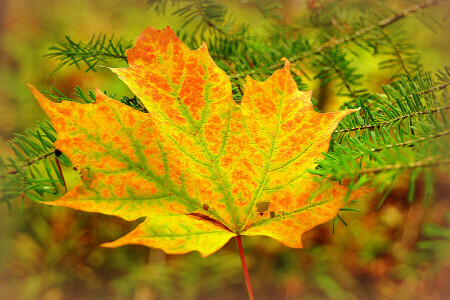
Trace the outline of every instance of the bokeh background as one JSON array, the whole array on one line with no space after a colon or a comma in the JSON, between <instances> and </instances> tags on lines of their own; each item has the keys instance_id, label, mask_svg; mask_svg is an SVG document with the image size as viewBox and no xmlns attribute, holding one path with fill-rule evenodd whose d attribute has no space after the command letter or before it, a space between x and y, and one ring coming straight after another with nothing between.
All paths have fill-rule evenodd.
<instances>
[{"instance_id":1,"label":"bokeh background","mask_svg":"<svg viewBox=\"0 0 450 300\"><path fill-rule=\"evenodd\" d=\"M356 205L362 212L345 214L349 227L338 225L333 235L330 222L320 226L304 235L304 249L290 249L273 240L263 237L245 237L243 241L253 287L257 299L448 299L450 295L450 220L448 178L443 175L435 184L435 196L430 204L422 204L423 192L420 181L416 188L416 200L412 205L406 202L408 177L400 181L380 210L376 210L377 194L365 198ZM49 300L74 299L246 299L246 292L236 243L233 239L221 250L205 259L195 252L181 256L166 255L159 250L136 246L126 246L115 249L102 248L99 244L118 238L136 226L140 221L129 223L115 217L37 205L27 201L22 211L17 204L11 210L4 205L0 207L0 299L42 299ZM46 119L25 84L31 83L43 91L53 85L68 96L72 95L76 84L86 91L96 87L122 95L132 95L123 83L105 67L86 73L71 66L52 73L58 65L57 61L43 57L51 46L68 35L74 40L89 40L94 33L115 34L131 41L148 25L159 28L181 26L182 22L169 13L157 16L144 0L99 0L95 1L81 0L0 0L0 155L9 155L5 143L16 133L23 133L26 128L35 128L37 120ZM439 7L429 8L427 12L438 17L442 24L435 33L416 20L406 20L405 27L413 37L423 57L423 63L431 72L449 63L449 21ZM265 22L259 12L243 1L230 1L236 8L236 16L250 21L256 30L265 31ZM378 89L391 75L387 72L378 72L377 63L362 55L359 63L367 65L367 83ZM285 1L284 17L290 20L307 8L307 1ZM339 106L339 99L330 98L326 108L333 109ZM80 179L75 175L68 178L70 187ZM406 7L399 0L391 6Z\"/></svg>"}]
</instances>

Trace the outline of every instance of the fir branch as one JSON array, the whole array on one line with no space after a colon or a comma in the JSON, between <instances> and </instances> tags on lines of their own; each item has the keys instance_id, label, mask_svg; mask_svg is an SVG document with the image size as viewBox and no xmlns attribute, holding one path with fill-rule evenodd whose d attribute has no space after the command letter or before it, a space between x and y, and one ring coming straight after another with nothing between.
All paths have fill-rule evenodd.
<instances>
[{"instance_id":1,"label":"fir branch","mask_svg":"<svg viewBox=\"0 0 450 300\"><path fill-rule=\"evenodd\" d=\"M443 90L447 88L450 84L450 81L444 83L437 86L433 86L425 90L420 91L418 92L413 92L418 96L422 96L431 93ZM347 101L343 104L345 108L354 108L354 106L358 104L357 103L359 99L352 99ZM378 111L380 111L384 109L389 109L387 108L389 107L386 106L382 107L377 107ZM376 104L376 102L371 102L367 104L368 108ZM407 95L408 98L413 99L413 94L411 93Z\"/></svg>"},{"instance_id":2,"label":"fir branch","mask_svg":"<svg viewBox=\"0 0 450 300\"><path fill-rule=\"evenodd\" d=\"M348 80L343 76L342 71L338 68L336 64L333 64L333 68L338 76L341 80L343 85L344 85L348 92L348 94L351 98L355 98L356 99L358 97L354 91L350 86L350 84Z\"/></svg>"},{"instance_id":3,"label":"fir branch","mask_svg":"<svg viewBox=\"0 0 450 300\"><path fill-rule=\"evenodd\" d=\"M357 92L363 92L364 90L357 91L350 86L361 85L357 80L363 76L354 73L356 69L351 67L350 66L350 62L346 59L346 55L338 48L334 48L328 53L322 53L321 57L323 61L319 62L320 65L319 70L320 70L319 74L314 77L324 79L324 77L320 74L325 74L325 79L323 85L334 79L329 71L333 71L336 76L340 79L341 83L336 85L338 86L345 87L348 93L344 94L341 93L342 88L338 90L338 95L343 95L348 96L356 99L358 96Z\"/></svg>"},{"instance_id":4,"label":"fir branch","mask_svg":"<svg viewBox=\"0 0 450 300\"><path fill-rule=\"evenodd\" d=\"M380 32L383 36L385 40L389 43L394 52L394 53L397 58L397 59L395 62L396 65L399 61L401 67L405 74L411 77L411 75L406 66L406 63L400 52L399 46L390 38L390 36L383 31L381 27L380 30Z\"/></svg>"},{"instance_id":5,"label":"fir branch","mask_svg":"<svg viewBox=\"0 0 450 300\"><path fill-rule=\"evenodd\" d=\"M361 114L354 114L352 118L348 118L339 125L341 129L336 130L335 134L361 130L356 135L346 134L333 135L329 153L324 154L324 159L318 162L318 168L309 172L329 179L338 180L345 178L352 179L351 187L360 186L365 183L370 182L379 191L384 193L380 206L392 189L399 175L411 170L409 191L413 191L417 176L423 172L428 179L424 187L428 194L432 192L433 173L431 167L448 164L450 160L446 154L448 147L448 141L445 137L450 135L447 118L445 113L449 108L446 92L439 97L431 97L425 96L433 92L445 90L449 83L444 75L440 77L436 75L441 82L437 84L428 73L422 75L418 73L413 80L408 76L403 76L393 83L383 87L385 94L364 100L360 97L349 102L357 103L362 107ZM408 198L409 203L414 200L414 195L410 192ZM437 74L445 74L439 70Z\"/></svg>"},{"instance_id":6,"label":"fir branch","mask_svg":"<svg viewBox=\"0 0 450 300\"><path fill-rule=\"evenodd\" d=\"M448 0L429 0L422 3L413 5L407 8L395 15L384 19L372 25L369 25L346 36L340 39L330 40L315 48L308 51L288 58L291 63L293 62L302 61L320 53L324 51L325 49L334 47L354 40L368 33L390 25L404 18L409 15L418 11ZM242 72L229 76L231 78L239 78L254 74L267 69L271 70L280 68L284 65L284 61L273 64L259 67L248 71Z\"/></svg>"},{"instance_id":7,"label":"fir branch","mask_svg":"<svg viewBox=\"0 0 450 300\"><path fill-rule=\"evenodd\" d=\"M18 166L22 169L26 167L28 167L50 156L54 154L55 154L56 149L51 151L50 151L39 156L29 159L25 162L23 162ZM10 175L19 173L19 170L17 169L13 169L11 170L6 173ZM0 176L0 179L4 180L5 178L5 176Z\"/></svg>"},{"instance_id":8,"label":"fir branch","mask_svg":"<svg viewBox=\"0 0 450 300\"><path fill-rule=\"evenodd\" d=\"M181 17L185 19L185 23L183 24L182 28L184 28L190 23L195 20L199 21L198 25L191 33L190 31L190 36L194 36L200 27L202 35L207 28L224 35L228 35L228 33L223 27L219 27L218 23L223 23L227 10L226 6L214 0L185 0L183 1L179 1L185 4L180 8L171 14Z\"/></svg>"},{"instance_id":9,"label":"fir branch","mask_svg":"<svg viewBox=\"0 0 450 300\"><path fill-rule=\"evenodd\" d=\"M384 146L376 148L371 148L370 151L373 152L377 152L381 151L385 149L388 149L396 147L404 147L413 146L417 143L431 139L437 138L448 135L450 134L450 130L445 130L445 131L434 134L431 135L418 138L416 140L412 140L395 144L384 145Z\"/></svg>"},{"instance_id":10,"label":"fir branch","mask_svg":"<svg viewBox=\"0 0 450 300\"><path fill-rule=\"evenodd\" d=\"M205 23L208 26L218 32L225 35L229 35L226 31L219 27L209 18L208 17L204 11L203 6L201 2L201 0L195 0L193 1L194 5L195 9L196 8L198 13ZM218 5L217 4L215 10L219 12L219 15L222 15L222 19L225 12L221 13L221 11L224 11L222 7Z\"/></svg>"},{"instance_id":11,"label":"fir branch","mask_svg":"<svg viewBox=\"0 0 450 300\"><path fill-rule=\"evenodd\" d=\"M109 38L103 34L99 34L97 38L94 34L88 43L80 42L75 42L67 35L65 41L59 41L57 46L53 46L49 47L50 53L44 56L51 58L55 58L60 61L60 63L53 72L54 72L67 65L76 65L77 68L81 68L80 63L83 62L89 67L85 71L95 70L95 67L101 62L103 62L109 59L114 59L127 62L125 50L132 47L132 43L125 43L122 38L114 41L114 34Z\"/></svg>"},{"instance_id":12,"label":"fir branch","mask_svg":"<svg viewBox=\"0 0 450 300\"><path fill-rule=\"evenodd\" d=\"M416 112L398 117L390 120L388 121L376 123L364 126L358 126L344 129L336 130L335 129L334 134L339 133L354 131L360 130L371 129L378 127L380 127L394 123L398 121L418 116L428 114L432 114L437 112L446 110L450 108L450 104L449 106L439 107L434 109Z\"/></svg>"},{"instance_id":13,"label":"fir branch","mask_svg":"<svg viewBox=\"0 0 450 300\"><path fill-rule=\"evenodd\" d=\"M264 17L269 17L278 20L282 18L280 15L275 12L276 10L281 8L283 7L281 3L278 2L280 1L266 0L253 0L251 1Z\"/></svg>"},{"instance_id":14,"label":"fir branch","mask_svg":"<svg viewBox=\"0 0 450 300\"><path fill-rule=\"evenodd\" d=\"M147 2L147 6L150 7L154 7L154 10L158 15L163 14L164 16L166 9L166 7L169 2L168 0L148 0ZM173 7L176 3L176 1L174 0L170 0L171 4Z\"/></svg>"},{"instance_id":15,"label":"fir branch","mask_svg":"<svg viewBox=\"0 0 450 300\"><path fill-rule=\"evenodd\" d=\"M201 38L205 39L204 34L205 29L209 29L213 32L213 37L207 37L209 41L208 45L216 40L225 39L231 42L237 42L246 43L251 42L244 36L245 28L244 23L240 26L234 27L234 19L230 18L227 18L228 10L223 4L215 0L186 0L182 2L187 2L183 7L173 12L173 14L186 19L182 27L185 28L190 23L195 20L197 20L198 24L194 31L189 32L190 42L194 48L198 48L201 43L195 36L198 30L201 29Z\"/></svg>"},{"instance_id":16,"label":"fir branch","mask_svg":"<svg viewBox=\"0 0 450 300\"><path fill-rule=\"evenodd\" d=\"M67 166L72 166L67 156L54 148L53 144L56 140L56 131L49 122L45 124L38 122L38 130L34 131L26 130L27 135L19 134L7 145L14 151L15 155L6 159L7 163L0 159L0 198L0 202L8 202L10 198L18 197L22 199L22 205L25 196L35 201L41 201L45 193L59 194L57 183L58 181L64 187L65 183L64 177L60 174L59 162ZM55 159L59 161L47 160L55 153ZM42 166L47 174L45 175L41 174Z\"/></svg>"}]
</instances>

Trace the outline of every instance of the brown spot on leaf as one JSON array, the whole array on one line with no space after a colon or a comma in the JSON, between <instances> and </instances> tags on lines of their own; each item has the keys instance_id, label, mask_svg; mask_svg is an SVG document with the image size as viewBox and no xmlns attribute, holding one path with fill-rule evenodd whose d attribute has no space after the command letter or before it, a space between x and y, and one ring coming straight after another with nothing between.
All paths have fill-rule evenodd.
<instances>
[{"instance_id":1,"label":"brown spot on leaf","mask_svg":"<svg viewBox=\"0 0 450 300\"><path fill-rule=\"evenodd\" d=\"M266 201L263 201L256 203L257 211L260 213L262 213L268 210L270 202Z\"/></svg>"}]
</instances>

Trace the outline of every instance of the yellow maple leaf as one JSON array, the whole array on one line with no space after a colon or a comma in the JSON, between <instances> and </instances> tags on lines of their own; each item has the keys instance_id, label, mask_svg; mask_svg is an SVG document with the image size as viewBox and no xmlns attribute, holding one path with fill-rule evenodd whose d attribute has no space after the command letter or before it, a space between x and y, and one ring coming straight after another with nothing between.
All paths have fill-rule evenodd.
<instances>
[{"instance_id":1,"label":"yellow maple leaf","mask_svg":"<svg viewBox=\"0 0 450 300\"><path fill-rule=\"evenodd\" d=\"M286 60L284 68L277 71L263 83L247 78L244 96L240 106L233 101L230 81L224 71L218 68L209 55L206 45L195 51L188 49L168 26L164 31L148 28L139 36L135 47L127 51L129 68L112 69L129 87L146 107L148 113L143 113L109 98L97 90L95 103L87 104L65 101L54 104L31 86L32 92L48 115L58 134L55 147L67 155L82 174L82 182L60 199L46 204L118 216L130 221L142 217L147 217L140 225L127 235L103 246L113 247L129 244L140 244L161 249L168 253L179 254L196 250L205 256L219 250L231 237L245 235L263 235L271 237L290 247L302 247L301 235L306 231L333 218L344 203L348 189L334 182L325 183L306 171L315 167L315 160L327 151L332 133L342 118L355 110L326 113L315 113L310 100L311 92L300 92L290 73L290 63ZM349 200L367 192L365 188L350 194Z\"/></svg>"}]
</instances>

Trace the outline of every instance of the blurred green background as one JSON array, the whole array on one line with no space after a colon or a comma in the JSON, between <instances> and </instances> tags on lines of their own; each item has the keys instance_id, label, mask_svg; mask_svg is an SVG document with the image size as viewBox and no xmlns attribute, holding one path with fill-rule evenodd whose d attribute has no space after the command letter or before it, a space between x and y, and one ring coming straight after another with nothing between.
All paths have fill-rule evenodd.
<instances>
[{"instance_id":1,"label":"blurred green background","mask_svg":"<svg viewBox=\"0 0 450 300\"><path fill-rule=\"evenodd\" d=\"M419 178L414 205L406 204L408 177L396 187L380 211L375 210L377 195L368 196L356 205L363 212L344 215L350 226L339 225L333 236L330 222L320 226L304 235L304 249L290 249L273 240L263 237L245 237L243 241L255 296L260 299L448 299L450 295L450 220L448 178L442 177L435 185L435 198L426 208L421 202L423 192ZM222 250L204 259L195 253L180 256L166 255L160 251L139 246L126 246L115 249L103 249L99 244L116 239L134 228L139 222L129 223L113 217L76 211L70 209L46 207L27 202L22 213L16 206L11 211L4 205L0 207L0 299L137 299L243 299L247 297L236 243L233 238ZM43 91L53 85L67 95L73 95L73 89L77 84L85 91L95 88L131 96L131 92L106 67L87 73L74 67L63 68L51 75L59 62L43 57L51 46L68 35L74 40L88 40L95 33L115 34L131 41L146 27L181 26L182 22L171 15L159 16L149 9L145 0L50 1L2 0L0 6L0 155L8 154L5 142L26 128L35 128L37 120L46 119L25 84L31 83ZM449 62L448 43L449 21L445 19L436 34L415 20L407 20L406 25L423 55L423 62L427 70L435 70ZM360 63L367 65L366 83L376 90L389 78L388 72L379 72L375 63L362 55ZM263 32L265 24L259 12L235 0L237 18L244 17ZM287 17L293 17L307 8L307 1L285 1L286 7L282 12ZM331 99L326 108L331 109L339 106L339 99ZM429 8L428 13L445 16L439 7ZM80 178L73 176L71 186Z\"/></svg>"}]
</instances>

